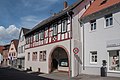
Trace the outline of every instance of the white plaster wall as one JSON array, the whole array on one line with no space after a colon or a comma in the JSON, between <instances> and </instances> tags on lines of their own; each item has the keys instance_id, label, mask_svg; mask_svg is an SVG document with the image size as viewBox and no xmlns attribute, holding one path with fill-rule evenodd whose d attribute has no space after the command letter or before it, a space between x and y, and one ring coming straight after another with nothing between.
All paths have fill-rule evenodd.
<instances>
[{"instance_id":1,"label":"white plaster wall","mask_svg":"<svg viewBox=\"0 0 120 80\"><path fill-rule=\"evenodd\" d=\"M54 48L55 47L59 45L64 46L68 51L68 55L70 52L69 53L70 49L70 45L69 47L70 43L69 40L65 40L67 41L63 41L59 42L46 45L38 47L27 49L25 51L25 69L31 67L32 67L33 72L34 71L38 71L38 68L42 69L41 70L41 72L45 73L49 73L49 57L50 53ZM46 61L39 61L39 51L43 51L46 50ZM37 61L32 61L32 53L35 52L37 51L37 56L38 54ZM28 52L30 52L30 61L26 60L29 58L27 58L28 54L27 56Z\"/></svg>"},{"instance_id":2,"label":"white plaster wall","mask_svg":"<svg viewBox=\"0 0 120 80\"><path fill-rule=\"evenodd\" d=\"M20 40L22 39L19 39L18 49L19 51L19 47L26 45L25 44L25 36L23 41ZM18 53L17 57L20 58L25 57L25 54L23 49L23 53ZM20 36L21 36L25 35L23 33L23 29L20 34Z\"/></svg>"},{"instance_id":3,"label":"white plaster wall","mask_svg":"<svg viewBox=\"0 0 120 80\"><path fill-rule=\"evenodd\" d=\"M85 36L85 70L81 71L84 73L89 74L100 75L100 68L102 65L102 60L106 60L108 63L109 61L107 50L109 50L109 48L107 48L107 44L106 46L107 41L112 40L120 39L120 12L116 12L118 13L114 13L113 16L113 26L108 28L105 28L105 20L104 16L99 18L96 20L97 26L96 30L94 31L90 31L90 23L88 22L84 24ZM98 56L97 60L98 60L97 64L90 64L90 51L97 51L97 56ZM115 49L114 47L110 50L114 50ZM116 72L115 74L112 73L113 76L115 76ZM116 49L120 49L120 48L118 48ZM110 75L110 74L111 73L107 74Z\"/></svg>"},{"instance_id":4,"label":"white plaster wall","mask_svg":"<svg viewBox=\"0 0 120 80\"><path fill-rule=\"evenodd\" d=\"M15 58L17 58L17 52L15 48L14 43L11 42L11 44L9 50L10 55L11 53L15 53L14 59ZM10 49L13 48L13 50ZM10 57L10 56L9 55L9 57Z\"/></svg>"}]
</instances>

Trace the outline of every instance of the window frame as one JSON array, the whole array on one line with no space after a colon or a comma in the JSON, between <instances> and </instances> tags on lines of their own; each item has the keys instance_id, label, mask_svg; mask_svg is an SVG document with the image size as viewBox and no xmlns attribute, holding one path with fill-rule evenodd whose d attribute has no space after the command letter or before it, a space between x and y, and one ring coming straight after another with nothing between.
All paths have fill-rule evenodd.
<instances>
[{"instance_id":1,"label":"window frame","mask_svg":"<svg viewBox=\"0 0 120 80\"><path fill-rule=\"evenodd\" d=\"M63 33L67 32L68 21L69 20L66 19L62 20L61 27L61 33Z\"/></svg>"},{"instance_id":2,"label":"window frame","mask_svg":"<svg viewBox=\"0 0 120 80\"><path fill-rule=\"evenodd\" d=\"M90 64L97 64L98 61L98 55L97 51L90 51ZM94 56L94 60L93 62L92 57L93 56ZM95 61L95 59L97 59L97 61ZM95 58L96 55L97 57L97 58ZM95 55L93 55L93 54L94 54Z\"/></svg>"},{"instance_id":3,"label":"window frame","mask_svg":"<svg viewBox=\"0 0 120 80\"><path fill-rule=\"evenodd\" d=\"M40 51L39 56L39 61L46 61L46 51Z\"/></svg>"},{"instance_id":4,"label":"window frame","mask_svg":"<svg viewBox=\"0 0 120 80\"><path fill-rule=\"evenodd\" d=\"M113 26L113 15L111 14L107 15L105 17L105 28L108 28ZM111 20L112 20L112 21L111 22Z\"/></svg>"},{"instance_id":5,"label":"window frame","mask_svg":"<svg viewBox=\"0 0 120 80\"><path fill-rule=\"evenodd\" d=\"M44 30L41 30L40 33L40 40L44 40Z\"/></svg>"},{"instance_id":6,"label":"window frame","mask_svg":"<svg viewBox=\"0 0 120 80\"><path fill-rule=\"evenodd\" d=\"M56 36L58 33L58 23L54 23L56 24L52 24L53 30L53 36Z\"/></svg>"},{"instance_id":7,"label":"window frame","mask_svg":"<svg viewBox=\"0 0 120 80\"><path fill-rule=\"evenodd\" d=\"M28 52L27 60L30 61L30 52Z\"/></svg>"},{"instance_id":8,"label":"window frame","mask_svg":"<svg viewBox=\"0 0 120 80\"><path fill-rule=\"evenodd\" d=\"M97 20L91 20L90 23L90 31L95 31L97 26L96 21Z\"/></svg>"},{"instance_id":9,"label":"window frame","mask_svg":"<svg viewBox=\"0 0 120 80\"><path fill-rule=\"evenodd\" d=\"M33 52L32 55L32 61L37 61L37 52Z\"/></svg>"}]
</instances>

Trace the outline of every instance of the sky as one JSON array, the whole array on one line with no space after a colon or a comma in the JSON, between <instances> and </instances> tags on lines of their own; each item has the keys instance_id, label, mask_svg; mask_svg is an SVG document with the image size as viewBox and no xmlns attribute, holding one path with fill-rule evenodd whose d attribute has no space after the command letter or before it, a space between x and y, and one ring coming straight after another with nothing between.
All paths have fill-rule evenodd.
<instances>
[{"instance_id":1,"label":"sky","mask_svg":"<svg viewBox=\"0 0 120 80\"><path fill-rule=\"evenodd\" d=\"M56 13L62 10L63 8L63 2L66 1L68 2L68 5L70 5L77 1L78 0L0 0L0 11L1 9L0 14L0 45L2 45L9 44L12 39L18 39L19 34L21 27L29 28L30 29L34 27L36 25L43 20L48 18L49 17L54 13Z\"/></svg>"}]
</instances>

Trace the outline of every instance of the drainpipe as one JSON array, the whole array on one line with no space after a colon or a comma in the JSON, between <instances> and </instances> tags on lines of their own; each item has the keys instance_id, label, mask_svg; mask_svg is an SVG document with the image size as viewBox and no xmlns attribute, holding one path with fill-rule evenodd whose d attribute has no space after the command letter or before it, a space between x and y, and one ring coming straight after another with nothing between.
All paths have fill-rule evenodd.
<instances>
[{"instance_id":1,"label":"drainpipe","mask_svg":"<svg viewBox=\"0 0 120 80\"><path fill-rule=\"evenodd\" d=\"M85 57L85 53L84 52L85 50L84 43L85 45L84 40L84 36L85 38L84 33L84 22L82 20L78 19L78 20L80 24L83 28L83 70L85 70L85 59L84 61Z\"/></svg>"},{"instance_id":2,"label":"drainpipe","mask_svg":"<svg viewBox=\"0 0 120 80\"><path fill-rule=\"evenodd\" d=\"M67 11L67 14L70 19L70 53L69 57L70 55L69 60L69 76L71 79L72 75L72 71L71 64L71 59L72 47L72 16L69 11L68 13Z\"/></svg>"}]
</instances>

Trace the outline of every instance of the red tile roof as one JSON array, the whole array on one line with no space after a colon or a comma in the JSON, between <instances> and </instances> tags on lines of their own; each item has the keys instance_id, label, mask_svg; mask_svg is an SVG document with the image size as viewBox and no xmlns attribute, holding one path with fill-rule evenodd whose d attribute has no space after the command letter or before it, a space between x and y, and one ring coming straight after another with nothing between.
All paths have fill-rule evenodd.
<instances>
[{"instance_id":1,"label":"red tile roof","mask_svg":"<svg viewBox=\"0 0 120 80\"><path fill-rule=\"evenodd\" d=\"M4 48L4 46L0 46L0 53L2 53Z\"/></svg>"},{"instance_id":2,"label":"red tile roof","mask_svg":"<svg viewBox=\"0 0 120 80\"><path fill-rule=\"evenodd\" d=\"M89 10L85 10L87 11L82 15L81 19L82 18L89 15L97 12L104 9L114 5L118 3L120 3L120 0L95 0L88 9ZM103 1L104 1L104 2L103 3Z\"/></svg>"}]
</instances>

